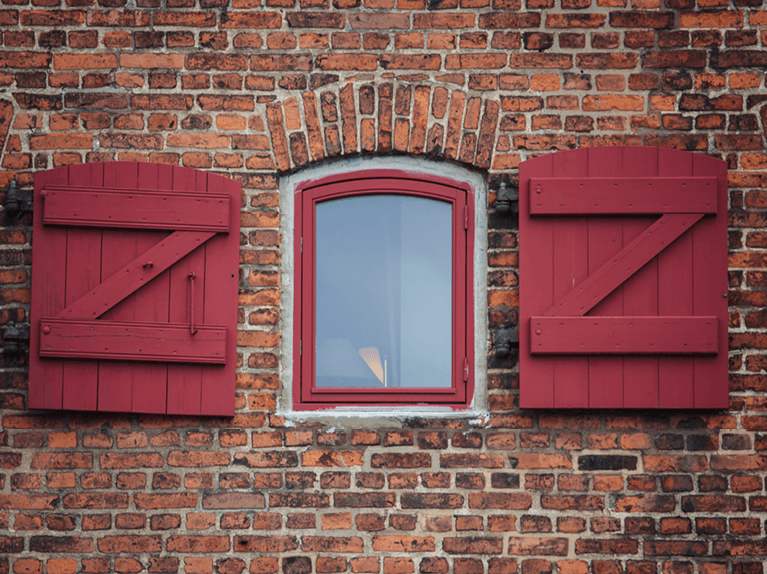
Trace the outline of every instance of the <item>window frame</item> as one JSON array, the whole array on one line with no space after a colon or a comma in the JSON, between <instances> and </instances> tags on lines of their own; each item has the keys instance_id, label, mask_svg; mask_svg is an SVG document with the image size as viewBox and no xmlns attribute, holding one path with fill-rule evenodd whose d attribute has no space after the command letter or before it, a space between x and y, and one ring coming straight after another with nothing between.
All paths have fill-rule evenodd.
<instances>
[{"instance_id":1,"label":"window frame","mask_svg":"<svg viewBox=\"0 0 767 574\"><path fill-rule=\"evenodd\" d=\"M466 410L474 397L474 293L473 282L475 223L475 192L469 184L434 175L387 169L373 169L333 175L300 183L294 192L294 258L293 409L298 410L317 410L340 406L408 406L437 405ZM345 197L392 194L426 198L449 202L452 206L452 284L453 290L452 385L447 388L394 388L386 391L366 388L318 388L314 386L315 264L315 216L317 203Z\"/></svg>"}]
</instances>

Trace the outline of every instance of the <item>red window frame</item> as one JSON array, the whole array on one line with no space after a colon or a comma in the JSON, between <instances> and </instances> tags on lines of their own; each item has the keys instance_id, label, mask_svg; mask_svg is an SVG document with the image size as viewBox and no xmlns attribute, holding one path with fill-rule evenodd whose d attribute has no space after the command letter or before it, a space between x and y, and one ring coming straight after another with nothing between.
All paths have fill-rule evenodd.
<instances>
[{"instance_id":1,"label":"red window frame","mask_svg":"<svg viewBox=\"0 0 767 574\"><path fill-rule=\"evenodd\" d=\"M348 174L341 174L304 182L295 189L295 224L294 247L295 260L294 369L293 403L296 410L315 410L350 405L443 405L458 410L467 408L473 396L474 364L474 307L473 284L474 224L474 191L468 184L444 178L395 170L367 170ZM316 205L321 202L344 197L384 194L408 195L445 201L452 205L453 312L452 331L452 385L448 388L394 388L390 389L318 388L314 385L315 359L315 221Z\"/></svg>"}]
</instances>

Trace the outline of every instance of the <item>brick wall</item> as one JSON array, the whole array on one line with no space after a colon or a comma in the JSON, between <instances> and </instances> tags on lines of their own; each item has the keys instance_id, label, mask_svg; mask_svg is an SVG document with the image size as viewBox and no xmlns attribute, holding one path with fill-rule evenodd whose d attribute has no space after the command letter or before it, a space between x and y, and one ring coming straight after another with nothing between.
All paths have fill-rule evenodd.
<instances>
[{"instance_id":1,"label":"brick wall","mask_svg":"<svg viewBox=\"0 0 767 574\"><path fill-rule=\"evenodd\" d=\"M99 572L478 574L756 574L764 571L766 502L767 400L765 312L767 279L765 216L767 99L767 13L756 0L526 0L299 0L79 0L3 0L0 60L0 187L14 180L29 189L35 171L74 163L113 160L165 162L220 172L243 183L240 357L236 416L232 419L27 412L25 362L5 356L2 362L0 453L0 572L41 573ZM297 423L275 415L280 334L278 181L280 174L342 156L407 154L463 164L485 173L491 188L515 178L520 160L553 150L618 144L674 147L724 157L730 166L730 323L731 409L717 413L520 412L514 362L489 356L487 418L408 419L373 428ZM32 241L29 216L5 220L0 233L0 322L28 318ZM514 222L489 212L489 332L517 318L516 232Z\"/></svg>"}]
</instances>

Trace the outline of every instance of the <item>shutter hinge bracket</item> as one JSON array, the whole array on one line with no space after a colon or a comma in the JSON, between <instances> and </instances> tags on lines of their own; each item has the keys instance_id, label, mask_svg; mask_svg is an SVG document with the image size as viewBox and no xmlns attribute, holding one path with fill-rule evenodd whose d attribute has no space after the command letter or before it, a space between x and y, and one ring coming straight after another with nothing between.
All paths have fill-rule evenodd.
<instances>
[{"instance_id":1,"label":"shutter hinge bracket","mask_svg":"<svg viewBox=\"0 0 767 574\"><path fill-rule=\"evenodd\" d=\"M468 231L469 223L469 210L468 206L464 206L464 229Z\"/></svg>"},{"instance_id":2,"label":"shutter hinge bracket","mask_svg":"<svg viewBox=\"0 0 767 574\"><path fill-rule=\"evenodd\" d=\"M464 379L463 377L464 382L468 381L469 375L469 365L468 358L464 356L463 363L463 371Z\"/></svg>"}]
</instances>

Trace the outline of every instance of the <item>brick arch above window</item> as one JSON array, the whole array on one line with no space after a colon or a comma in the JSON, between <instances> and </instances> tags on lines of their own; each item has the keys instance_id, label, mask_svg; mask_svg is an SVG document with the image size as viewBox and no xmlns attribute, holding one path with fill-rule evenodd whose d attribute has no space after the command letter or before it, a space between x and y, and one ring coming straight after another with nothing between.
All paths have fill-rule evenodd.
<instances>
[{"instance_id":1,"label":"brick arch above window","mask_svg":"<svg viewBox=\"0 0 767 574\"><path fill-rule=\"evenodd\" d=\"M266 104L265 111L276 167L281 173L329 159L361 155L400 153L454 161L483 169L501 169L516 167L516 162L512 155L499 152L496 144L501 105L497 100L444 85L428 83L382 82L358 83L349 82L340 87L334 86L285 99L281 102Z\"/></svg>"}]
</instances>

